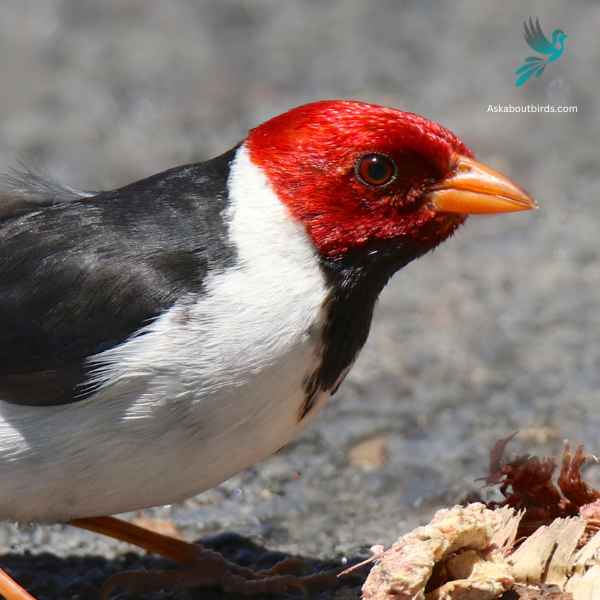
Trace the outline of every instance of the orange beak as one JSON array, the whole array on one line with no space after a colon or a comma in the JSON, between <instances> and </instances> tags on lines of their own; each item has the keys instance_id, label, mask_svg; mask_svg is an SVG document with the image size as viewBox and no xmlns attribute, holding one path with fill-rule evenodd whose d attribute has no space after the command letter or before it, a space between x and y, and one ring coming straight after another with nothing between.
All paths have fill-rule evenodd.
<instances>
[{"instance_id":1,"label":"orange beak","mask_svg":"<svg viewBox=\"0 0 600 600\"><path fill-rule=\"evenodd\" d=\"M451 175L434 185L425 197L428 206L435 211L466 214L483 214L522 211L537 208L535 201L523 190L502 174L471 158L458 155L455 160L456 165Z\"/></svg>"}]
</instances>

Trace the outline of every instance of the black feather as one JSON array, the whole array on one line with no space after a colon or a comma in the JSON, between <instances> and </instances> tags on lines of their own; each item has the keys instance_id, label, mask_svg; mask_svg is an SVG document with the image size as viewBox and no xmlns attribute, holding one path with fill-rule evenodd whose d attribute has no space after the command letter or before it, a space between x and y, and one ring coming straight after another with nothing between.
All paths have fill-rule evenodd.
<instances>
[{"instance_id":1,"label":"black feather","mask_svg":"<svg viewBox=\"0 0 600 600\"><path fill-rule=\"evenodd\" d=\"M335 393L368 337L375 305L381 291L395 272L410 262L432 249L432 245L409 240L403 242L393 241L371 244L350 253L338 260L321 259L321 265L330 289L325 308L327 316L322 336L322 352L320 366L304 381L305 401L301 417L305 416L313 406L320 391Z\"/></svg>"},{"instance_id":2,"label":"black feather","mask_svg":"<svg viewBox=\"0 0 600 600\"><path fill-rule=\"evenodd\" d=\"M19 168L15 168L0 178L0 221L12 218L51 206L78 200L84 197L92 196L97 193L79 191L61 184L50 177L21 164Z\"/></svg>"},{"instance_id":3,"label":"black feather","mask_svg":"<svg viewBox=\"0 0 600 600\"><path fill-rule=\"evenodd\" d=\"M78 193L30 173L9 176L8 188L19 199L0 221L0 398L21 403L58 403L74 401L85 396L82 386L87 376L86 359L93 355L123 342L176 303L191 302L202 292L206 273L224 269L235 261L235 249L228 245L223 213L228 203L226 184L235 149L211 161L177 167L119 189L90 196ZM57 391L53 401L43 397L35 398L31 386L47 384L49 378Z\"/></svg>"}]
</instances>

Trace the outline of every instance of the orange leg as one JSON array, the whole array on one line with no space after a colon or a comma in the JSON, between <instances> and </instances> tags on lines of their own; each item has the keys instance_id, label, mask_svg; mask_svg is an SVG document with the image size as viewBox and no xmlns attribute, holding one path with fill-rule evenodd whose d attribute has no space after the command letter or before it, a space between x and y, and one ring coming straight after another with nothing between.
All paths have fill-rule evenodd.
<instances>
[{"instance_id":1,"label":"orange leg","mask_svg":"<svg viewBox=\"0 0 600 600\"><path fill-rule=\"evenodd\" d=\"M0 568L0 597L6 600L34 600L36 599L32 596L18 584L4 571Z\"/></svg>"},{"instance_id":2,"label":"orange leg","mask_svg":"<svg viewBox=\"0 0 600 600\"><path fill-rule=\"evenodd\" d=\"M103 587L102 598L108 598L113 590L120 587L132 592L141 592L168 587L216 586L226 591L249 595L283 593L295 589L301 589L305 591L336 587L339 582L336 571L301 576L287 574L298 570L304 565L302 561L295 559L284 560L268 571L256 571L231 563L219 554L196 544L189 543L154 532L113 517L96 517L72 520L72 525L130 543L151 552L173 560L188 567L180 571L134 571L119 573L111 577ZM25 597L16 597L15 600L30 600Z\"/></svg>"},{"instance_id":3,"label":"orange leg","mask_svg":"<svg viewBox=\"0 0 600 600\"><path fill-rule=\"evenodd\" d=\"M157 554L183 564L193 563L198 557L202 550L200 546L157 533L114 517L107 516L103 517L83 518L70 521L71 525L120 540L142 548L151 553Z\"/></svg>"},{"instance_id":4,"label":"orange leg","mask_svg":"<svg viewBox=\"0 0 600 600\"><path fill-rule=\"evenodd\" d=\"M77 519L70 521L71 525L104 535L126 542L184 565L193 564L211 552L200 545L187 542L149 530L117 518L108 516L109 517L101 517ZM297 571L303 564L302 560L289 558L282 561L268 571L259 572L230 563L227 564L234 572L247 578L261 578L268 575L281 574L292 571Z\"/></svg>"}]
</instances>

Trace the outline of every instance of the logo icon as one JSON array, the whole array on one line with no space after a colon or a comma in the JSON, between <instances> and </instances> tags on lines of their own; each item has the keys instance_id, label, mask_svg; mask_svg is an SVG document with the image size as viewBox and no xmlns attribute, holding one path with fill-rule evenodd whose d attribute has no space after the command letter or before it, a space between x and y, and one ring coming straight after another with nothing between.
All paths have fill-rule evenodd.
<instances>
[{"instance_id":1,"label":"logo icon","mask_svg":"<svg viewBox=\"0 0 600 600\"><path fill-rule=\"evenodd\" d=\"M563 55L565 48L565 41L568 37L561 29L555 29L552 34L552 42L549 41L543 32L538 19L534 22L530 16L529 22L524 21L524 37L526 42L534 51L544 55L544 57L532 56L526 58L524 64L515 70L516 77L515 86L521 87L534 76L540 77L547 65L557 60Z\"/></svg>"}]
</instances>

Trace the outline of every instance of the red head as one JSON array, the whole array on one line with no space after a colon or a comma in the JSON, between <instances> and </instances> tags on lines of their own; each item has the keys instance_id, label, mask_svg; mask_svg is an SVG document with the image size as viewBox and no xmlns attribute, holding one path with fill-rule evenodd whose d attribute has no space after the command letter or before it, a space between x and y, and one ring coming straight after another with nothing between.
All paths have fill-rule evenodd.
<instances>
[{"instance_id":1,"label":"red head","mask_svg":"<svg viewBox=\"0 0 600 600\"><path fill-rule=\"evenodd\" d=\"M335 259L370 243L408 239L425 246L433 247L450 235L470 212L496 212L531 208L534 204L522 191L500 175L474 161L472 152L460 139L447 129L416 114L356 101L330 100L304 105L272 119L251 131L246 144L253 162L262 168L278 196L289 208L292 214L304 224L321 256Z\"/></svg>"}]
</instances>

